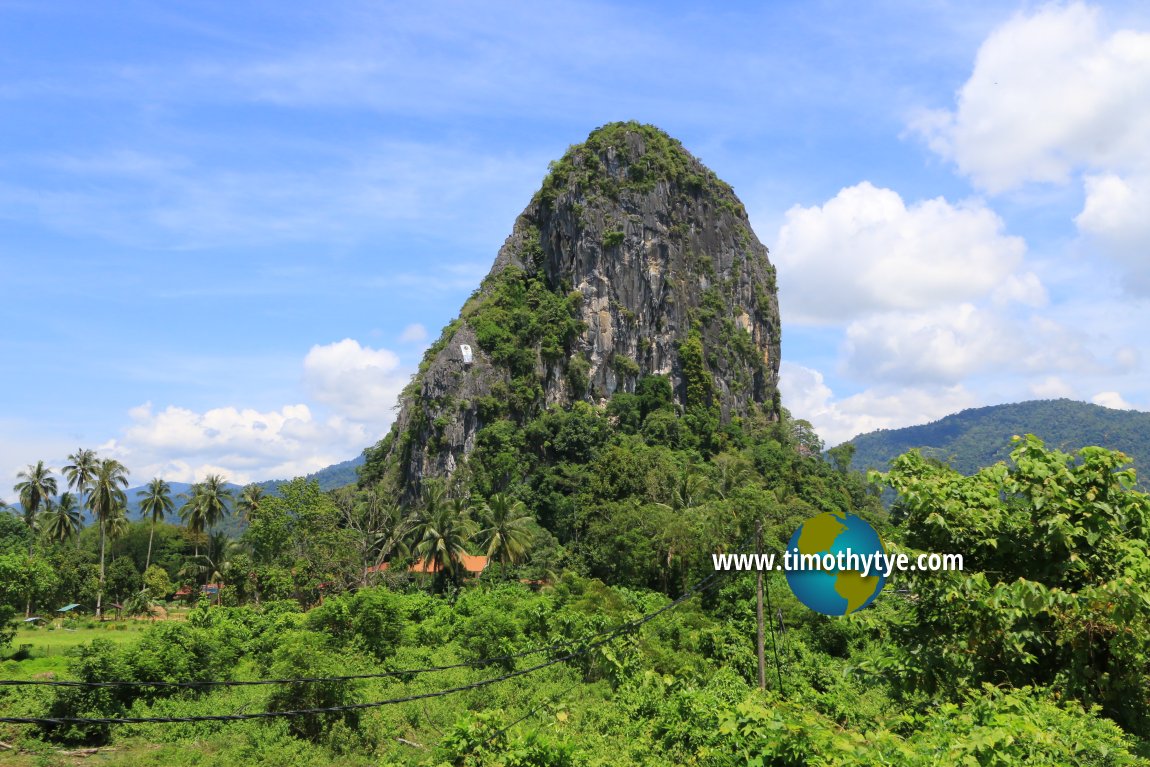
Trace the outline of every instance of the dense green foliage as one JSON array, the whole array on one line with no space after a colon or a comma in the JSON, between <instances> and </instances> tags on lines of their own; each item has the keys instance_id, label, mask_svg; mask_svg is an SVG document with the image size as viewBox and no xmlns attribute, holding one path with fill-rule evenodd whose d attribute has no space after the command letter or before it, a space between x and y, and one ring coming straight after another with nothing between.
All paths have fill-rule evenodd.
<instances>
[{"instance_id":1,"label":"dense green foliage","mask_svg":"<svg viewBox=\"0 0 1150 767\"><path fill-rule=\"evenodd\" d=\"M900 493L896 512L906 516L906 543L919 550L962 552L972 573L924 575L915 580L912 620L906 627L900 669L915 688L946 697L981 684L1044 685L1061 696L1100 706L1108 716L1142 737L1150 736L1150 592L1150 496L1133 491L1135 472L1119 468L1128 460L1123 454L1094 447L1082 449L1077 456L1046 450L1036 437L1018 439L1009 466L998 464L969 477L929 462L915 452L897 458L884 481Z\"/></svg>"},{"instance_id":2,"label":"dense green foliage","mask_svg":"<svg viewBox=\"0 0 1150 767\"><path fill-rule=\"evenodd\" d=\"M0 738L48 765L63 744L114 745L103 757L110 764L703 765L915 765L1148 764L1150 649L1150 497L1137 490L1125 455L1097 447L1066 455L1029 436L1012 443L1010 461L968 476L910 452L870 485L850 468L850 448L828 451L805 421L756 415L710 430L678 407L666 379L649 376L599 409L585 403L541 411L519 422L501 417L482 429L471 460L452 486L430 484L418 503L401 507L378 486L327 492L302 479L285 484L279 496L248 495L243 507L250 526L237 542L161 523L137 520L107 542L106 590L213 582L225 584L219 596L202 596L185 620L162 620L121 640L84 643L55 672L84 681L184 682L325 677L259 687L0 687L0 710L11 716L192 716L234 712L334 709L280 720L152 725L0 726ZM874 522L892 550L962 553L967 567L962 573L896 574L872 607L841 619L814 614L791 596L781 573L768 573L768 688L756 690L754 578L732 572L703 593L604 643L584 641L662 607L713 572L710 554L743 546L761 520L767 549L779 550L801 520L823 510L854 512ZM62 544L11 514L0 514L0 604L8 614L98 588L98 530ZM27 679L50 659L3 660L3 676ZM476 577L461 568L462 555L490 554L500 562ZM878 500L879 485L898 495L888 519ZM362 707L458 687L452 695ZM551 661L555 664L490 684L486 680ZM412 562L436 566L430 576L407 572ZM153 568L141 576L151 536ZM42 631L24 628L14 643Z\"/></svg>"},{"instance_id":3,"label":"dense green foliage","mask_svg":"<svg viewBox=\"0 0 1150 767\"><path fill-rule=\"evenodd\" d=\"M578 193L617 200L623 190L650 192L660 180L671 183L684 193L698 195L706 186L715 191L720 201L734 210L742 207L730 187L705 168L701 170L679 142L654 126L630 121L611 123L592 131L584 143L569 148L561 159L552 163L538 196L544 206L554 205L558 194L573 184ZM629 164L625 176L617 177L609 172L603 160L609 151L625 156L632 155L632 148L628 143L636 138L643 142L642 161ZM603 245L616 245L621 239L608 241L614 233L608 232Z\"/></svg>"},{"instance_id":4,"label":"dense green foliage","mask_svg":"<svg viewBox=\"0 0 1150 767\"><path fill-rule=\"evenodd\" d=\"M885 470L894 458L913 449L919 449L925 456L943 461L964 474L969 474L1007 458L1011 448L1011 436L1033 433L1050 446L1065 451L1073 451L1090 445L1101 445L1123 452L1143 467L1150 461L1150 414L1136 411L1121 411L1086 403L1060 399L991 406L965 410L925 425L873 432L855 437L851 442L855 447L853 466L858 470Z\"/></svg>"},{"instance_id":5,"label":"dense green foliage","mask_svg":"<svg viewBox=\"0 0 1150 767\"><path fill-rule=\"evenodd\" d=\"M534 413L543 394L536 371L537 353L546 363L567 360L573 342L584 329L577 315L583 294L548 285L541 270L526 272L514 266L509 266L488 278L483 287L483 300L471 303L462 316L474 330L479 344L493 362L508 371L510 383L497 382L480 406L481 418L486 422L507 414L521 419Z\"/></svg>"}]
</instances>

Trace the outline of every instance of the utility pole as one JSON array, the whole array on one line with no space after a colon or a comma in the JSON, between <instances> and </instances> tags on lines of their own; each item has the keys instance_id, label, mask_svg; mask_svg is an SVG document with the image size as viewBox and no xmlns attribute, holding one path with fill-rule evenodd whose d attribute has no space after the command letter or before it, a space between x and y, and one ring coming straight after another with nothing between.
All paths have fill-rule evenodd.
<instances>
[{"instance_id":1,"label":"utility pole","mask_svg":"<svg viewBox=\"0 0 1150 767\"><path fill-rule=\"evenodd\" d=\"M758 681L760 690L765 690L765 643L764 620L763 575L761 568L756 566L756 598L757 639ZM762 519L756 519L756 550L757 558L756 565L762 565Z\"/></svg>"}]
</instances>

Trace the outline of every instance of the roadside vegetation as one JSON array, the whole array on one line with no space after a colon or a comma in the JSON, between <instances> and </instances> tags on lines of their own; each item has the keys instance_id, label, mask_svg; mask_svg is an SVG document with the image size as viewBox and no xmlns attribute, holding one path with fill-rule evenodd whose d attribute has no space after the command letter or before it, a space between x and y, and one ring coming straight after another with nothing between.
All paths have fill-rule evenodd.
<instances>
[{"instance_id":1,"label":"roadside vegetation","mask_svg":"<svg viewBox=\"0 0 1150 767\"><path fill-rule=\"evenodd\" d=\"M40 719L40 724L0 724L1 762L22 765L72 764L75 749L101 748L101 763L120 765L920 765L1147 764L1150 700L1150 497L1138 491L1124 455L1097 447L1066 455L1025 436L1011 444L1011 460L968 476L911 452L869 479L852 470L850 446L824 452L809 423L755 416L724 425L677 410L665 380L647 377L600 409L584 404L541 412L522 425L498 421L482 431L463 478L448 486L427 482L416 504L398 506L389 487L373 483L327 492L302 479L286 484L278 495L228 494L220 477L200 484L187 497L146 503L142 519L124 520L123 468L92 457L93 474L33 464L21 481L40 485L39 504L20 485L16 513L0 513L0 600L4 680L118 682L115 686L0 685L0 716ZM754 576L713 573L712 552L749 550L756 522L764 523L764 549L779 551L801 520L823 511L851 512L873 522L890 547L964 554L967 572L896 575L870 608L845 618L822 617L793 600L780 573L768 574L767 690L757 690ZM68 720L222 717L301 710L313 713L273 718L128 724ZM214 531L225 514L244 517L244 533L233 540ZM54 521L70 503L88 512L86 526ZM64 618L54 611L73 602L88 609L82 618ZM41 627L16 627L26 614L44 617ZM888 513L879 500L884 487L898 496ZM476 556L488 559L480 573L467 569ZM145 492L162 499L162 483L153 481ZM283 679L263 686L226 683Z\"/></svg>"}]
</instances>

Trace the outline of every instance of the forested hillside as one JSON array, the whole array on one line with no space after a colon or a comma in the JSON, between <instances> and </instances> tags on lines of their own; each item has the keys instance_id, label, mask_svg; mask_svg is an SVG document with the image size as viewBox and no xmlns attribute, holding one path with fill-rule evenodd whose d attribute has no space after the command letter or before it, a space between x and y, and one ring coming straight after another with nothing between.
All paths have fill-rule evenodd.
<instances>
[{"instance_id":1,"label":"forested hillside","mask_svg":"<svg viewBox=\"0 0 1150 767\"><path fill-rule=\"evenodd\" d=\"M861 434L848 442L855 447L852 464L856 468L885 470L892 459L912 449L918 449L926 456L946 462L959 471L968 474L1008 457L1011 436L1031 433L1041 438L1050 447L1070 451L1091 445L1103 445L1126 453L1140 469L1150 466L1150 413L1138 411L1123 411L1066 399L1025 402L968 409L928 424Z\"/></svg>"}]
</instances>

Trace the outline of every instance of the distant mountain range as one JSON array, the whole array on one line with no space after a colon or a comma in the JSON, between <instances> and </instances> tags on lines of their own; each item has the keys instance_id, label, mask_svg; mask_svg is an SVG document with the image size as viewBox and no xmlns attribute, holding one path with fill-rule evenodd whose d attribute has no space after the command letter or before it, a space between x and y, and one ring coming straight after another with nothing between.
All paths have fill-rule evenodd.
<instances>
[{"instance_id":1,"label":"distant mountain range","mask_svg":"<svg viewBox=\"0 0 1150 767\"><path fill-rule=\"evenodd\" d=\"M321 490L327 491L357 482L356 468L364 463L364 458L361 454L355 458L327 467L311 474L306 475L304 479L308 481L317 480ZM126 492L128 496L128 512L131 519L139 515L139 500L137 493L146 488L143 486L129 488ZM289 480L266 480L257 483L267 494L277 494L279 487ZM173 496L190 491L192 484L179 482L169 482ZM225 486L238 495L243 486L228 482Z\"/></svg>"},{"instance_id":2,"label":"distant mountain range","mask_svg":"<svg viewBox=\"0 0 1150 767\"><path fill-rule=\"evenodd\" d=\"M882 430L860 435L851 440L856 449L851 466L859 470L876 469L884 472L893 458L914 448L920 449L924 455L940 459L966 475L1007 458L1012 448L1011 436L1032 433L1042 439L1048 447L1071 452L1086 446L1100 446L1121 451L1132 458L1134 467L1140 471L1139 482L1144 488L1150 481L1150 412L1117 410L1067 399L1033 401L968 409L927 424L891 430Z\"/></svg>"}]
</instances>

